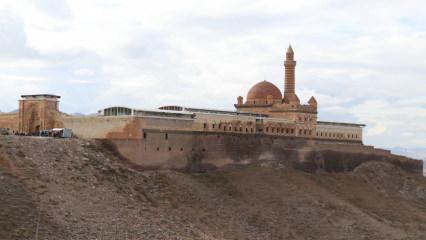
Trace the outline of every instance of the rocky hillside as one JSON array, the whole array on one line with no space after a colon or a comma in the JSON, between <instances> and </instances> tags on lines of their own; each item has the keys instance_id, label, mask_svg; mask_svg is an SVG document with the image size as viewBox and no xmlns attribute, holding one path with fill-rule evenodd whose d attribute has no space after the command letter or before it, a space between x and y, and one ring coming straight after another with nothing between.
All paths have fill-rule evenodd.
<instances>
[{"instance_id":1,"label":"rocky hillside","mask_svg":"<svg viewBox=\"0 0 426 240\"><path fill-rule=\"evenodd\" d=\"M0 137L0 239L129 239L306 239L426 239L426 181L423 177L411 175L390 164L374 162L364 163L351 173L325 173L309 174L277 165L268 164L235 168L228 168L212 172L192 174L165 170L143 171L134 169L97 143L79 140L21 137Z\"/></svg>"}]
</instances>

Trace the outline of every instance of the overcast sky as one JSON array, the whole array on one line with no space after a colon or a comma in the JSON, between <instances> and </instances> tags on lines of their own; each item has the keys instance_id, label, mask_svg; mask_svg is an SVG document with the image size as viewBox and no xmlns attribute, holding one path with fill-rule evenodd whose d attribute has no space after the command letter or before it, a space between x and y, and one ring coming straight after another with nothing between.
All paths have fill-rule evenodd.
<instances>
[{"instance_id":1,"label":"overcast sky","mask_svg":"<svg viewBox=\"0 0 426 240\"><path fill-rule=\"evenodd\" d=\"M0 85L1 91L0 111L17 110L17 101L20 94L49 93L61 95L61 110L70 113L92 113L103 107L118 105L141 108L153 108L169 104L232 110L237 96L244 96L252 85L265 79L283 88L283 60L288 43L292 44L297 62L296 79L298 96L305 102L314 94L319 103L319 116L321 120L364 123L368 125L365 132L365 143L383 147L426 147L426 1L340 1L264 1L236 0L194 1L90 0L0 0Z\"/></svg>"}]
</instances>

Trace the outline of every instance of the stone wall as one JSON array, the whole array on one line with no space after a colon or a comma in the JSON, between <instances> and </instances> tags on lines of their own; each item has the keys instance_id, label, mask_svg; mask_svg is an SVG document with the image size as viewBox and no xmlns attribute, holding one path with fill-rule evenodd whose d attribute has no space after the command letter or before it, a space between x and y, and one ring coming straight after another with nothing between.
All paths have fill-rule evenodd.
<instances>
[{"instance_id":1,"label":"stone wall","mask_svg":"<svg viewBox=\"0 0 426 240\"><path fill-rule=\"evenodd\" d=\"M74 135L81 138L85 138L89 139L94 138L106 138L110 135L114 135L114 133L120 133L124 134L124 128L132 122L133 118L125 116L121 117L68 117L64 116L61 120L63 123L65 128L69 128L72 129ZM126 138L130 138L134 137L130 134L127 134ZM133 133L136 134L137 130Z\"/></svg>"},{"instance_id":2,"label":"stone wall","mask_svg":"<svg viewBox=\"0 0 426 240\"><path fill-rule=\"evenodd\" d=\"M164 168L183 169L196 171L210 169L232 165L241 165L264 162L279 163L309 172L322 171L350 171L365 161L386 161L394 163L411 172L422 174L422 162L404 157L391 154L389 151L377 149L357 143L349 143L335 142L288 137L275 137L264 135L255 135L228 133L216 133L181 131L165 131L150 129L143 129L143 139L109 139L103 141L113 148L124 158L130 162L142 168Z\"/></svg>"},{"instance_id":3,"label":"stone wall","mask_svg":"<svg viewBox=\"0 0 426 240\"><path fill-rule=\"evenodd\" d=\"M77 137L92 139L101 139L105 138L120 139L142 139L142 129L145 128L155 129L168 131L177 130L192 130L193 120L183 119L147 117L123 116L116 116L70 117L65 116L60 119L65 128L70 128Z\"/></svg>"},{"instance_id":4,"label":"stone wall","mask_svg":"<svg viewBox=\"0 0 426 240\"><path fill-rule=\"evenodd\" d=\"M19 127L18 123L19 119L18 113L1 113L0 116L0 128L9 129L12 131L18 131L18 127Z\"/></svg>"}]
</instances>

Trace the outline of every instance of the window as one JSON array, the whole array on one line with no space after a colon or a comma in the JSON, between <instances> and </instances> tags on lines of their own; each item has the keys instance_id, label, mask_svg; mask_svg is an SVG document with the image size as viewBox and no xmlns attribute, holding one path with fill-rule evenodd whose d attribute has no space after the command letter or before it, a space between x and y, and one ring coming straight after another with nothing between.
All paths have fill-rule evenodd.
<instances>
[{"instance_id":1,"label":"window","mask_svg":"<svg viewBox=\"0 0 426 240\"><path fill-rule=\"evenodd\" d=\"M239 131L242 132L242 127L240 127Z\"/></svg>"},{"instance_id":2,"label":"window","mask_svg":"<svg viewBox=\"0 0 426 240\"><path fill-rule=\"evenodd\" d=\"M290 129L290 133L293 134L294 134L294 129Z\"/></svg>"},{"instance_id":3,"label":"window","mask_svg":"<svg viewBox=\"0 0 426 240\"><path fill-rule=\"evenodd\" d=\"M168 140L168 133L165 134L165 139Z\"/></svg>"},{"instance_id":4,"label":"window","mask_svg":"<svg viewBox=\"0 0 426 240\"><path fill-rule=\"evenodd\" d=\"M181 146L180 151L183 151L183 148Z\"/></svg>"},{"instance_id":5,"label":"window","mask_svg":"<svg viewBox=\"0 0 426 240\"><path fill-rule=\"evenodd\" d=\"M204 123L203 126L205 130L207 127L207 123Z\"/></svg>"},{"instance_id":6,"label":"window","mask_svg":"<svg viewBox=\"0 0 426 240\"><path fill-rule=\"evenodd\" d=\"M307 133L307 130L304 130L304 135L308 134Z\"/></svg>"},{"instance_id":7,"label":"window","mask_svg":"<svg viewBox=\"0 0 426 240\"><path fill-rule=\"evenodd\" d=\"M170 151L173 149L170 147L167 149Z\"/></svg>"},{"instance_id":8,"label":"window","mask_svg":"<svg viewBox=\"0 0 426 240\"><path fill-rule=\"evenodd\" d=\"M156 150L159 151L160 149L158 146Z\"/></svg>"},{"instance_id":9,"label":"window","mask_svg":"<svg viewBox=\"0 0 426 240\"><path fill-rule=\"evenodd\" d=\"M303 130L299 129L299 135L302 135L302 131Z\"/></svg>"},{"instance_id":10,"label":"window","mask_svg":"<svg viewBox=\"0 0 426 240\"><path fill-rule=\"evenodd\" d=\"M269 132L269 127L267 127L266 130L266 132Z\"/></svg>"},{"instance_id":11,"label":"window","mask_svg":"<svg viewBox=\"0 0 426 240\"><path fill-rule=\"evenodd\" d=\"M146 139L147 137L147 133L145 132L143 132L143 138Z\"/></svg>"},{"instance_id":12,"label":"window","mask_svg":"<svg viewBox=\"0 0 426 240\"><path fill-rule=\"evenodd\" d=\"M215 129L215 124L212 124L212 128Z\"/></svg>"}]
</instances>

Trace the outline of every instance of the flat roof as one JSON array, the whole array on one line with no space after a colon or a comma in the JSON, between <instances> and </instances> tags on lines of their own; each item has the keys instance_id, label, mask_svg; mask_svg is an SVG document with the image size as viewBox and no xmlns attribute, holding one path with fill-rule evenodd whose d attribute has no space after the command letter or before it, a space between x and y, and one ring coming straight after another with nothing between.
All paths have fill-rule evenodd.
<instances>
[{"instance_id":1,"label":"flat roof","mask_svg":"<svg viewBox=\"0 0 426 240\"><path fill-rule=\"evenodd\" d=\"M260 117L266 117L269 115L256 113L246 112L241 112L226 110L213 109L205 108L198 108L181 106L173 105L166 105L168 106L163 106L158 109L164 110L162 109L165 108L177 108L181 109L180 111L192 112L197 113L203 113L218 114L237 115L243 116Z\"/></svg>"},{"instance_id":2,"label":"flat roof","mask_svg":"<svg viewBox=\"0 0 426 240\"><path fill-rule=\"evenodd\" d=\"M61 98L60 96L51 94L31 94L29 95L21 95L21 98L37 98L41 97L52 98L57 98L57 99Z\"/></svg>"},{"instance_id":3,"label":"flat roof","mask_svg":"<svg viewBox=\"0 0 426 240\"><path fill-rule=\"evenodd\" d=\"M360 127L364 127L367 125L363 124L353 123L337 122L318 121L317 120L317 124L320 125L328 125L345 126L349 126Z\"/></svg>"},{"instance_id":4,"label":"flat roof","mask_svg":"<svg viewBox=\"0 0 426 240\"><path fill-rule=\"evenodd\" d=\"M138 109L126 107L118 106L111 106L113 107L109 107L98 110L98 113L102 111L104 111L108 109L120 108L132 110L135 115L138 113L144 113L165 114L172 114L186 116L194 116L193 112L181 111L164 110L158 109Z\"/></svg>"}]
</instances>

